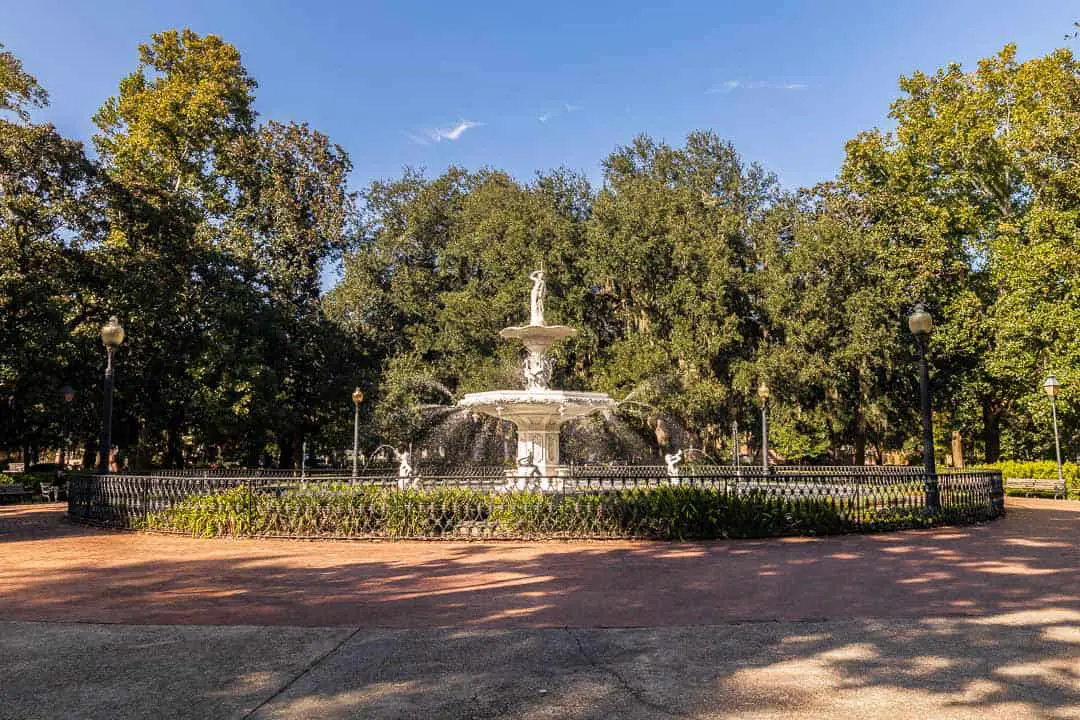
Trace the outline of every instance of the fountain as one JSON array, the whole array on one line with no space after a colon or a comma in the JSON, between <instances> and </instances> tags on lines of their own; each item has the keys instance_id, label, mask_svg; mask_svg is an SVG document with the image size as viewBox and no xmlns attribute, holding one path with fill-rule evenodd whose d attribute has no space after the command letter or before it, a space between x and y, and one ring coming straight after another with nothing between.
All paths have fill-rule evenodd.
<instances>
[{"instance_id":1,"label":"fountain","mask_svg":"<svg viewBox=\"0 0 1080 720\"><path fill-rule=\"evenodd\" d=\"M520 340L528 352L523 363L525 390L497 390L466 394L457 406L514 423L517 429L517 467L509 472L512 486L522 489L535 486L542 490L557 489L566 470L560 463L560 428L565 424L602 410L614 408L617 403L605 393L567 391L551 388L552 362L547 352L556 341L576 334L576 329L561 325L547 325L544 321L544 298L546 287L542 269L528 275L533 282L530 298L530 322L527 326L505 328L498 334L503 338Z\"/></svg>"}]
</instances>

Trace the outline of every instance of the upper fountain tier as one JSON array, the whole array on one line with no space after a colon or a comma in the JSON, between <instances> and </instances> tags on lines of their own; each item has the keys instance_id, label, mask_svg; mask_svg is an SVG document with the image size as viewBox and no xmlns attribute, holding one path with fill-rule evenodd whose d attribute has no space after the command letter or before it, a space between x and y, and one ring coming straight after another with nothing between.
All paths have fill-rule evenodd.
<instances>
[{"instance_id":1,"label":"upper fountain tier","mask_svg":"<svg viewBox=\"0 0 1080 720\"><path fill-rule=\"evenodd\" d=\"M578 331L574 328L563 325L530 325L524 326L517 326L505 328L499 332L500 337L508 339L518 339L523 343L530 354L537 354L544 355L553 343L561 339L575 335Z\"/></svg>"},{"instance_id":2,"label":"upper fountain tier","mask_svg":"<svg viewBox=\"0 0 1080 720\"><path fill-rule=\"evenodd\" d=\"M551 415L550 424L557 425L612 406L614 402L605 394L554 390L550 386L553 365L547 351L556 341L576 335L577 329L563 325L546 325L544 318L544 302L546 286L543 270L539 270L528 275L533 282L530 297L530 324L523 326L508 327L499 332L500 337L520 340L528 351L523 364L525 390L500 390L467 394L459 405L473 408L486 414L497 415L508 419L512 416L522 414L529 416Z\"/></svg>"}]
</instances>

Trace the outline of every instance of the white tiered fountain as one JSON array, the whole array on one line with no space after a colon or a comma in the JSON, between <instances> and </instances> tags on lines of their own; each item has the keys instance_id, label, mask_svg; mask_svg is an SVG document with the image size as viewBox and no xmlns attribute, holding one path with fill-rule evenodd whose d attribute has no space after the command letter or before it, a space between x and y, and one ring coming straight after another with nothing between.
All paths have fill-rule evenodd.
<instances>
[{"instance_id":1,"label":"white tiered fountain","mask_svg":"<svg viewBox=\"0 0 1080 720\"><path fill-rule=\"evenodd\" d=\"M514 423L517 429L517 468L509 473L511 477L508 486L522 489L537 487L542 490L558 489L566 471L560 463L559 434L562 425L601 410L614 407L616 402L605 393L565 391L550 388L552 362L546 353L553 343L576 333L576 329L561 325L546 325L544 321L544 297L546 289L543 270L539 270L528 275L532 281L530 322L528 326L506 328L499 332L500 337L518 339L524 344L528 352L523 364L526 390L497 390L467 394L459 401L458 406Z\"/></svg>"}]
</instances>

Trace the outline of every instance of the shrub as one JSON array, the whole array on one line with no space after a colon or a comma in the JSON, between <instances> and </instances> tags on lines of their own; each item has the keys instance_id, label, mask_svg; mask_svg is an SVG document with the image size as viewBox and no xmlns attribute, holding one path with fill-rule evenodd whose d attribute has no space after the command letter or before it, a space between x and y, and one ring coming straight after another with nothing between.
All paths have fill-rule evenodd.
<instances>
[{"instance_id":1,"label":"shrub","mask_svg":"<svg viewBox=\"0 0 1080 720\"><path fill-rule=\"evenodd\" d=\"M535 492L503 493L456 488L412 489L401 491L389 487L337 485L298 485L279 494L256 492L246 486L188 497L161 512L148 515L140 526L148 529L180 532L202 537L261 535L317 537L515 537L564 537L688 539L764 537L786 535L812 535L927 526L961 516L927 515L921 507L875 508L858 507L843 500L812 498L780 498L758 491L738 495L701 487L663 487L618 491L554 494ZM990 508L967 508L962 519L990 519Z\"/></svg>"}]
</instances>

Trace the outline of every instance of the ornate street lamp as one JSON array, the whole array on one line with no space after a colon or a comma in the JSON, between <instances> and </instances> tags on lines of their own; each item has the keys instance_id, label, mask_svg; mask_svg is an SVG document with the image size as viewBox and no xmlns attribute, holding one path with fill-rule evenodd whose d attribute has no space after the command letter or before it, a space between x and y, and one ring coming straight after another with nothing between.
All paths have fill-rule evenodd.
<instances>
[{"instance_id":1,"label":"ornate street lamp","mask_svg":"<svg viewBox=\"0 0 1080 720\"><path fill-rule=\"evenodd\" d=\"M107 352L107 365L104 378L103 424L98 467L98 473L107 473L109 469L109 456L111 448L111 426L113 383L114 379L113 358L114 352L124 340L125 333L116 316L112 316L106 324L101 328L101 338Z\"/></svg>"},{"instance_id":2,"label":"ornate street lamp","mask_svg":"<svg viewBox=\"0 0 1080 720\"><path fill-rule=\"evenodd\" d=\"M908 319L908 327L917 340L920 362L920 380L921 410L923 429L923 456L927 502L927 509L931 512L937 512L940 508L940 496L936 473L927 353L929 338L933 328L933 319L922 303L917 303Z\"/></svg>"},{"instance_id":3,"label":"ornate street lamp","mask_svg":"<svg viewBox=\"0 0 1080 720\"><path fill-rule=\"evenodd\" d=\"M352 478L355 480L358 474L358 454L359 432L359 408L364 398L364 394L360 388L356 387L352 394L352 399L354 403L354 438L353 451Z\"/></svg>"},{"instance_id":4,"label":"ornate street lamp","mask_svg":"<svg viewBox=\"0 0 1080 720\"><path fill-rule=\"evenodd\" d=\"M1056 396L1061 384L1052 373L1044 382L1043 387L1051 401L1055 447L1058 481L1060 487L1064 487L1058 425L1056 414Z\"/></svg>"},{"instance_id":5,"label":"ornate street lamp","mask_svg":"<svg viewBox=\"0 0 1080 720\"><path fill-rule=\"evenodd\" d=\"M757 389L757 394L761 402L762 424L762 470L767 473L769 469L768 462L768 403L770 395L770 390L766 383L762 380Z\"/></svg>"},{"instance_id":6,"label":"ornate street lamp","mask_svg":"<svg viewBox=\"0 0 1080 720\"><path fill-rule=\"evenodd\" d=\"M70 385L66 385L61 389L61 393L66 405L63 415L63 431L61 440L60 457L59 466L57 470L57 479L59 479L62 473L66 468L67 456L67 449L70 443L69 432L69 424L70 408L75 396L75 391Z\"/></svg>"}]
</instances>

